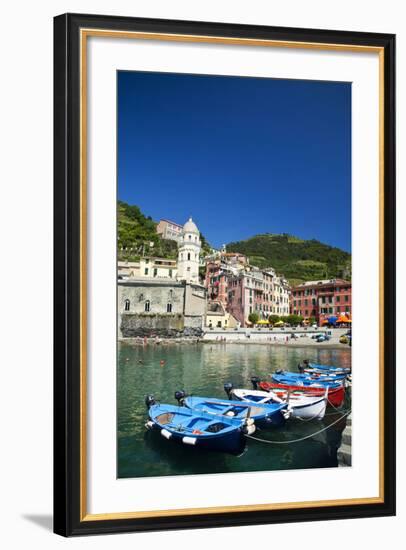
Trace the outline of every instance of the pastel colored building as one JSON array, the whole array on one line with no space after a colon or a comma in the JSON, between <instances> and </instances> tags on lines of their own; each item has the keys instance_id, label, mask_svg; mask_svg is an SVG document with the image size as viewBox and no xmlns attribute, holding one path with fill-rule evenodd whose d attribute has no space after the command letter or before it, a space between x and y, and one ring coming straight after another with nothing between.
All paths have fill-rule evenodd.
<instances>
[{"instance_id":1,"label":"pastel colored building","mask_svg":"<svg viewBox=\"0 0 406 550\"><path fill-rule=\"evenodd\" d=\"M140 262L124 261L118 261L117 266L117 271L118 279L123 280L140 276Z\"/></svg>"},{"instance_id":2,"label":"pastel colored building","mask_svg":"<svg viewBox=\"0 0 406 550\"><path fill-rule=\"evenodd\" d=\"M139 264L139 277L158 278L164 278L171 279L176 278L177 274L177 261L175 260L153 257L141 257Z\"/></svg>"},{"instance_id":3,"label":"pastel colored building","mask_svg":"<svg viewBox=\"0 0 406 550\"><path fill-rule=\"evenodd\" d=\"M210 329L211 328L237 328L240 324L225 308L221 302L217 301L211 302L209 301L207 305L206 318L206 327Z\"/></svg>"},{"instance_id":4,"label":"pastel colored building","mask_svg":"<svg viewBox=\"0 0 406 550\"><path fill-rule=\"evenodd\" d=\"M165 219L161 219L157 225L156 232L164 239L177 241L181 241L183 226L176 223Z\"/></svg>"},{"instance_id":5,"label":"pastel colored building","mask_svg":"<svg viewBox=\"0 0 406 550\"><path fill-rule=\"evenodd\" d=\"M136 278L162 278L169 279L176 278L177 272L177 261L173 260L149 256L145 257L141 257L139 261L118 261L117 268L118 280L124 280Z\"/></svg>"},{"instance_id":6,"label":"pastel colored building","mask_svg":"<svg viewBox=\"0 0 406 550\"><path fill-rule=\"evenodd\" d=\"M351 319L352 315L352 291L351 282L341 279L329 279L331 280L309 281L297 286L292 289L290 304L291 313L306 317L315 317L318 324L320 325L331 317L340 317Z\"/></svg>"},{"instance_id":7,"label":"pastel colored building","mask_svg":"<svg viewBox=\"0 0 406 550\"><path fill-rule=\"evenodd\" d=\"M208 261L206 264L205 285L207 289L208 299L212 301L219 301L223 306L227 306L228 296L228 277L227 266L223 265L220 259Z\"/></svg>"}]
</instances>

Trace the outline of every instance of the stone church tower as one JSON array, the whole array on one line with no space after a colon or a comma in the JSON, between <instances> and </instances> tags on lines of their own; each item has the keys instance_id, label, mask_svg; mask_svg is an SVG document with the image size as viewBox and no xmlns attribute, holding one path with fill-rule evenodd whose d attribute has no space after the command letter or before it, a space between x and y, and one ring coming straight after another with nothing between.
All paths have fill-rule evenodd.
<instances>
[{"instance_id":1,"label":"stone church tower","mask_svg":"<svg viewBox=\"0 0 406 550\"><path fill-rule=\"evenodd\" d=\"M191 218L184 224L181 238L179 243L178 254L178 259L177 276L178 280L184 280L189 283L199 283L199 259L201 247L200 236L199 230Z\"/></svg>"}]
</instances>

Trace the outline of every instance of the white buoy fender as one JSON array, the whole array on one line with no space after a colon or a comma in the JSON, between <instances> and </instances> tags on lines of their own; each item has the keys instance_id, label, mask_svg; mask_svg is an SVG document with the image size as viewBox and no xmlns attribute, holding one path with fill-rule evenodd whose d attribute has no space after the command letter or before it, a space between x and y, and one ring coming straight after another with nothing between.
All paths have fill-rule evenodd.
<instances>
[{"instance_id":1,"label":"white buoy fender","mask_svg":"<svg viewBox=\"0 0 406 550\"><path fill-rule=\"evenodd\" d=\"M168 431L166 429L162 429L161 431L161 435L167 439L170 439L172 436L172 434Z\"/></svg>"},{"instance_id":2,"label":"white buoy fender","mask_svg":"<svg viewBox=\"0 0 406 550\"><path fill-rule=\"evenodd\" d=\"M148 421L147 423L146 421L145 427L148 429L152 429L154 425L154 422L150 421Z\"/></svg>"},{"instance_id":3,"label":"white buoy fender","mask_svg":"<svg viewBox=\"0 0 406 550\"><path fill-rule=\"evenodd\" d=\"M190 445L195 445L197 440L197 438L189 437L186 436L182 438L182 442L185 444Z\"/></svg>"},{"instance_id":4,"label":"white buoy fender","mask_svg":"<svg viewBox=\"0 0 406 550\"><path fill-rule=\"evenodd\" d=\"M246 435L251 435L256 432L256 428L254 424L253 424L246 427L246 432L245 430Z\"/></svg>"}]
</instances>

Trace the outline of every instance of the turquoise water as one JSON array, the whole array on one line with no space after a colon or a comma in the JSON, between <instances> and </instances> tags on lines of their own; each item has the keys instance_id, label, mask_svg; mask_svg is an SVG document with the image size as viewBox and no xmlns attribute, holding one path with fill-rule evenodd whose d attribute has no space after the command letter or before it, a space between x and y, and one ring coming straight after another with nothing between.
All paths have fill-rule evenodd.
<instances>
[{"instance_id":1,"label":"turquoise water","mask_svg":"<svg viewBox=\"0 0 406 550\"><path fill-rule=\"evenodd\" d=\"M250 378L255 375L265 379L276 369L281 368L297 372L297 363L304 358L320 363L351 367L351 352L348 348L335 350L323 349L226 343L228 344L183 344L135 346L127 344L118 344L118 379L117 474L119 478L208 473L331 467L337 466L337 450L341 440L341 433L345 426L345 418L321 434L299 443L286 445L264 444L250 439L243 454L238 456L212 452L202 452L197 449L180 445L162 438L158 432L147 431L144 426L147 419L145 396L152 393L158 401L176 404L173 393L180 388L195 395L226 398L223 386L224 382L232 382L235 387L251 388ZM315 432L339 418L343 414L328 408L328 415L321 421L311 421L289 420L282 429L257 432L255 436L279 441L295 439ZM344 409L350 408L350 396L348 390Z\"/></svg>"}]
</instances>

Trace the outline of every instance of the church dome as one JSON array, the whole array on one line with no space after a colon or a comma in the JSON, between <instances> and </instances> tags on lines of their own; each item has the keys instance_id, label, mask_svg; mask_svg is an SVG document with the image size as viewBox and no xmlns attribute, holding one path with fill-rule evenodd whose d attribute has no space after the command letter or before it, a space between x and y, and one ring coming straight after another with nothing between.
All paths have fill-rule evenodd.
<instances>
[{"instance_id":1,"label":"church dome","mask_svg":"<svg viewBox=\"0 0 406 550\"><path fill-rule=\"evenodd\" d=\"M199 231L196 225L193 221L191 217L190 217L188 221L184 224L183 229L183 233L194 233L198 235L199 235Z\"/></svg>"}]
</instances>

